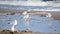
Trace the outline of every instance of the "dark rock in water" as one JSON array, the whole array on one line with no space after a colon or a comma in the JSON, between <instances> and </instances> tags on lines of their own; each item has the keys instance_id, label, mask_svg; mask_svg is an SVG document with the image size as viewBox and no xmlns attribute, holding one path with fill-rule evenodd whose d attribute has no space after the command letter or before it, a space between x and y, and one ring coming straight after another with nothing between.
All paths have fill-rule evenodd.
<instances>
[{"instance_id":1,"label":"dark rock in water","mask_svg":"<svg viewBox=\"0 0 60 34\"><path fill-rule=\"evenodd\" d=\"M8 15L14 15L16 13L11 13L9 14L5 14Z\"/></svg>"},{"instance_id":2,"label":"dark rock in water","mask_svg":"<svg viewBox=\"0 0 60 34\"><path fill-rule=\"evenodd\" d=\"M14 15L16 13L11 13L11 15Z\"/></svg>"},{"instance_id":3,"label":"dark rock in water","mask_svg":"<svg viewBox=\"0 0 60 34\"><path fill-rule=\"evenodd\" d=\"M10 24L9 22L8 24Z\"/></svg>"},{"instance_id":4,"label":"dark rock in water","mask_svg":"<svg viewBox=\"0 0 60 34\"><path fill-rule=\"evenodd\" d=\"M8 15L10 14L5 14Z\"/></svg>"}]
</instances>

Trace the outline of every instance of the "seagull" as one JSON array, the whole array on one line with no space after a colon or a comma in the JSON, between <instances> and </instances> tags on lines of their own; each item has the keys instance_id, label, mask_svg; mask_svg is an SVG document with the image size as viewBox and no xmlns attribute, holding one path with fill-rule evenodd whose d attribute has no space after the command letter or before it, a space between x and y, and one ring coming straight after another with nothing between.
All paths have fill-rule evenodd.
<instances>
[{"instance_id":1,"label":"seagull","mask_svg":"<svg viewBox=\"0 0 60 34\"><path fill-rule=\"evenodd\" d=\"M48 18L48 24L49 28L51 25L51 21L50 20L52 16L51 13L49 13L45 16Z\"/></svg>"},{"instance_id":2,"label":"seagull","mask_svg":"<svg viewBox=\"0 0 60 34\"><path fill-rule=\"evenodd\" d=\"M9 24L12 25L11 30L13 33L15 30L15 28L17 24L17 20L15 20Z\"/></svg>"},{"instance_id":3,"label":"seagull","mask_svg":"<svg viewBox=\"0 0 60 34\"><path fill-rule=\"evenodd\" d=\"M29 13L28 15L27 11L26 11L21 14L25 15L23 17L24 21L24 25L25 25L27 30L30 30L29 25Z\"/></svg>"},{"instance_id":4,"label":"seagull","mask_svg":"<svg viewBox=\"0 0 60 34\"><path fill-rule=\"evenodd\" d=\"M25 19L29 18L29 13L28 15L27 11L26 11L22 13L23 15L24 20Z\"/></svg>"},{"instance_id":5,"label":"seagull","mask_svg":"<svg viewBox=\"0 0 60 34\"><path fill-rule=\"evenodd\" d=\"M51 13L48 13L46 16L46 17L51 18L52 17Z\"/></svg>"}]
</instances>

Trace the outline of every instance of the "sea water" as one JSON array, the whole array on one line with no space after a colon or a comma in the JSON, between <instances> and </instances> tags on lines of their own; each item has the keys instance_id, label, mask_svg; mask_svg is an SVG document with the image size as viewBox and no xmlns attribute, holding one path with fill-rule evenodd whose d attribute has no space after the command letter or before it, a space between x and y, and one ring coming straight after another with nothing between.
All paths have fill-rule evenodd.
<instances>
[{"instance_id":1,"label":"sea water","mask_svg":"<svg viewBox=\"0 0 60 34\"><path fill-rule=\"evenodd\" d=\"M29 26L31 31L36 32L60 32L60 20L55 20L52 16L50 20L51 20L51 27L48 26L48 18L46 17L34 15L30 15L29 19L30 17L29 22ZM2 30L6 29L10 30L12 26L13 25L9 25L9 23L13 22L16 18L17 22L18 20L18 24L17 24L15 29L18 30L26 30L26 26L25 28L23 21L24 22L23 18L21 18L21 15L23 14L19 13L10 13L0 12L0 29ZM28 9L26 10L31 9L48 9L46 10L51 9L55 9L53 10L58 9L60 9L60 7L56 7L46 6L18 6L8 5L0 4L0 8L4 8L15 9Z\"/></svg>"},{"instance_id":2,"label":"sea water","mask_svg":"<svg viewBox=\"0 0 60 34\"><path fill-rule=\"evenodd\" d=\"M36 32L60 32L60 20L55 20L53 17L49 20L51 20L51 27L49 29L48 22L48 18L46 17L34 15L30 15L29 19L30 17L29 22L29 26L31 31ZM17 24L15 29L18 30L26 30L26 26L25 28L23 21L24 22L23 18L21 18L21 15L23 14L19 13L13 13L15 14L10 13L6 12L8 13L0 12L0 28L1 30L8 29L10 30L12 26L12 25L7 24L10 23L11 23L16 19L18 23Z\"/></svg>"}]
</instances>

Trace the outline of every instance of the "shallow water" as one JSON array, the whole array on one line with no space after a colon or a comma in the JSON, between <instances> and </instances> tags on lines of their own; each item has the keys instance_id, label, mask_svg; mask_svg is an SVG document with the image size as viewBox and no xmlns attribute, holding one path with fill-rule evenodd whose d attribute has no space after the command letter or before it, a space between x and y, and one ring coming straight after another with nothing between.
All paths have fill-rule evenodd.
<instances>
[{"instance_id":1,"label":"shallow water","mask_svg":"<svg viewBox=\"0 0 60 34\"><path fill-rule=\"evenodd\" d=\"M55 20L52 16L51 21L51 27L49 27L47 23L48 23L48 19L49 18L40 16L34 15L30 15L29 19L30 17L29 26L31 31L38 32L60 32L60 20ZM0 12L0 29L10 29L12 25L7 24L10 23L14 21L15 19L18 20L18 23L16 27L17 30L25 30L26 28L23 22L24 21L23 18L20 18L22 14L20 13L6 13Z\"/></svg>"}]
</instances>

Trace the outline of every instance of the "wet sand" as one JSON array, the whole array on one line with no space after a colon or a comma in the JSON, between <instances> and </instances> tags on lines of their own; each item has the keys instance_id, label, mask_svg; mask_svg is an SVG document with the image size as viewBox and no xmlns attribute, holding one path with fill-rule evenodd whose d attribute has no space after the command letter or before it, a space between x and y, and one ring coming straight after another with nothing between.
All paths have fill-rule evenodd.
<instances>
[{"instance_id":1,"label":"wet sand","mask_svg":"<svg viewBox=\"0 0 60 34\"><path fill-rule=\"evenodd\" d=\"M33 14L36 15L42 15L39 13L44 12L47 12L52 14L52 18L53 17L58 20L60 20L60 11L32 11L34 10L29 11L22 9L24 10L20 9L16 10L18 9L8 9L0 8L0 12L6 12L17 13L15 12L20 13L21 13L25 11L27 11L29 13L37 13L39 14Z\"/></svg>"}]
</instances>

